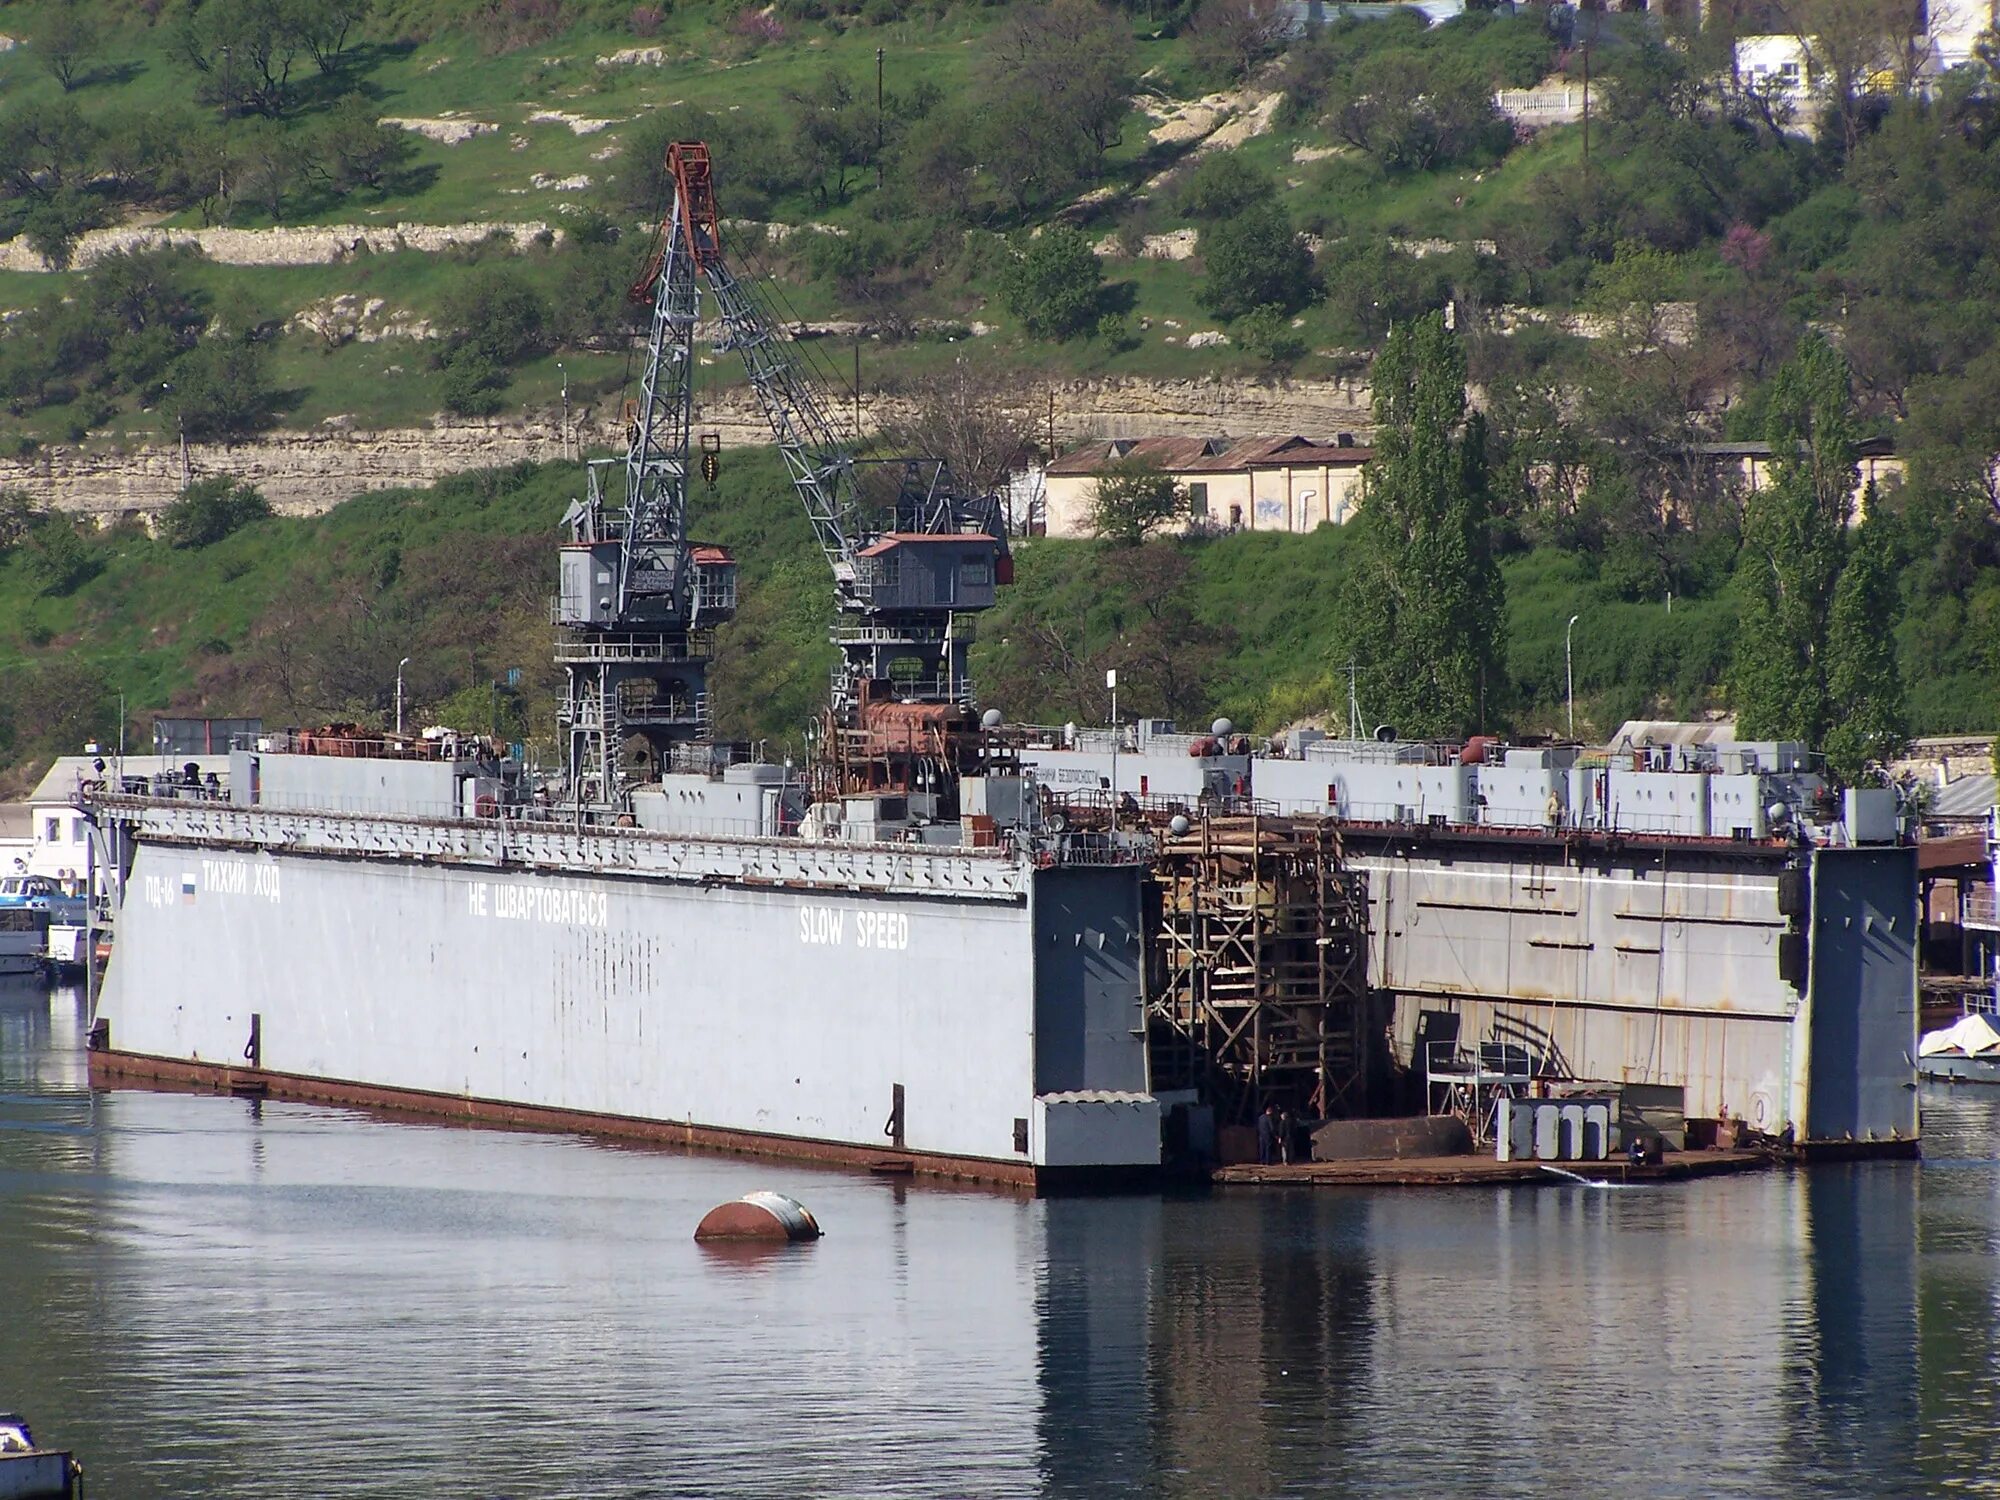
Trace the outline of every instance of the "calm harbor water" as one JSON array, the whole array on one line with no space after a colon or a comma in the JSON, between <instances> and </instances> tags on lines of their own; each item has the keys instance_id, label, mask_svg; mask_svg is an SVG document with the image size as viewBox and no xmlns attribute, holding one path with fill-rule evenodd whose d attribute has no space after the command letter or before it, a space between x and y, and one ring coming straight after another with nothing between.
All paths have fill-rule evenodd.
<instances>
[{"instance_id":1,"label":"calm harbor water","mask_svg":"<svg viewBox=\"0 0 2000 1500\"><path fill-rule=\"evenodd\" d=\"M1910 1493L2000 1486L2000 1097L1927 1093L1925 1165L1861 1165L1635 1190L1267 1191L1198 1198L1029 1201L790 1167L539 1136L394 1123L329 1108L87 1089L79 999L19 984L0 989L0 1400L85 1461L92 1496L1327 1495L1377 1493ZM823 1242L753 1259L713 1255L689 1239L702 1211L753 1186L792 1192L829 1228Z\"/></svg>"}]
</instances>

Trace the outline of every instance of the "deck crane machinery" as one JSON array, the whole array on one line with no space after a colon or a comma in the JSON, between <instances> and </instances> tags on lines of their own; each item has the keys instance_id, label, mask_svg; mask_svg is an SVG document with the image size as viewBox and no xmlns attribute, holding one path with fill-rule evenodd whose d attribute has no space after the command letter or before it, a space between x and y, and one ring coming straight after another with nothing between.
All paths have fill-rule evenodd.
<instances>
[{"instance_id":1,"label":"deck crane machinery","mask_svg":"<svg viewBox=\"0 0 2000 1500\"><path fill-rule=\"evenodd\" d=\"M709 150L700 142L678 142L666 154L673 200L634 296L653 300L653 333L625 465L626 507L621 517L607 519L595 485L577 517L579 551L601 548L614 587L601 633L666 630L669 651L691 643L671 664L684 685L705 684L706 653L692 648L700 629L734 607L734 564L716 550L691 549L685 533L693 334L703 283L713 299L724 336L717 347L739 354L833 577L837 619L831 635L840 653L821 745L822 794L901 791L931 795L937 816L955 813L957 778L978 766L981 750L968 667L973 617L994 603L996 585L1012 582L1012 566L998 499L964 494L947 465L935 459L857 460L835 430L829 393L809 372L757 293L737 276L723 253Z\"/></svg>"}]
</instances>

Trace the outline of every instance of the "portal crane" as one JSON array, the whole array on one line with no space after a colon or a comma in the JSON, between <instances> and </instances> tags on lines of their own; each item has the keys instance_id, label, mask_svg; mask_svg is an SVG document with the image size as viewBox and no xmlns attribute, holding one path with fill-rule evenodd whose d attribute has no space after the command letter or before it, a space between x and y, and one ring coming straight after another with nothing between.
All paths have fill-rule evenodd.
<instances>
[{"instance_id":1,"label":"portal crane","mask_svg":"<svg viewBox=\"0 0 2000 1500\"><path fill-rule=\"evenodd\" d=\"M998 499L964 495L947 465L934 459L898 459L873 465L895 488L884 519L865 493L860 467L833 427L827 394L798 361L794 347L722 254L710 156L703 142L678 142L669 146L666 163L675 199L640 286L658 287L658 306L673 305L677 328L692 333L696 274L708 285L723 324L723 344L741 358L833 576L837 614L831 637L840 651L823 747L830 792L897 790L934 794L939 816L955 811L957 778L976 766L980 754L968 660L974 614L993 605L995 587L1013 580ZM680 440L685 454L687 395L680 392Z\"/></svg>"},{"instance_id":2,"label":"portal crane","mask_svg":"<svg viewBox=\"0 0 2000 1500\"><path fill-rule=\"evenodd\" d=\"M587 464L587 494L566 513L555 623L559 626L556 657L566 668L567 689L560 717L567 732L569 785L576 807L621 808L629 759L653 774L679 761L713 761L706 671L713 652L712 628L734 615L737 567L725 549L691 542L687 533L690 423L699 290L684 197L679 195L645 275L630 289L633 301L653 307L640 395L626 409L627 450L622 457ZM606 494L606 479L622 479L622 495Z\"/></svg>"}]
</instances>

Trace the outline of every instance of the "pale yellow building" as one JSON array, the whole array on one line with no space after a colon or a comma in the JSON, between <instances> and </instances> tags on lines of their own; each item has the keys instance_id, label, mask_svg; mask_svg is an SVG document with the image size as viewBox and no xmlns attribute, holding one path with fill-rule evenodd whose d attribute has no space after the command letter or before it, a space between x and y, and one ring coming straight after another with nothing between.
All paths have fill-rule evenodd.
<instances>
[{"instance_id":1,"label":"pale yellow building","mask_svg":"<svg viewBox=\"0 0 2000 1500\"><path fill-rule=\"evenodd\" d=\"M1189 509L1181 530L1252 530L1306 532L1324 524L1341 525L1352 519L1361 502L1363 468L1374 454L1344 433L1334 443L1320 443L1296 436L1240 439L1161 437L1099 441L1060 457L1047 466L1045 481L1047 531L1056 536L1090 536L1097 476L1118 461L1136 458L1156 465L1188 491Z\"/></svg>"}]
</instances>

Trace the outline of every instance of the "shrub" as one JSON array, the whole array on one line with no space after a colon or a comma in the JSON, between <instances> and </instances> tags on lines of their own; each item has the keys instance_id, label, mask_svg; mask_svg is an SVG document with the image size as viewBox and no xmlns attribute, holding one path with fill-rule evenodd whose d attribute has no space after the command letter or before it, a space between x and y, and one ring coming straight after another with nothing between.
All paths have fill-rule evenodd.
<instances>
[{"instance_id":1,"label":"shrub","mask_svg":"<svg viewBox=\"0 0 2000 1500\"><path fill-rule=\"evenodd\" d=\"M628 18L628 28L634 36L641 39L650 39L658 34L664 22L665 11L657 5L642 4L633 7Z\"/></svg>"},{"instance_id":2,"label":"shrub","mask_svg":"<svg viewBox=\"0 0 2000 1500\"><path fill-rule=\"evenodd\" d=\"M1276 184L1268 174L1241 159L1235 152L1213 152L1203 158L1179 190L1176 201L1181 214L1200 223L1226 220L1258 204L1275 200Z\"/></svg>"},{"instance_id":3,"label":"shrub","mask_svg":"<svg viewBox=\"0 0 2000 1500\"><path fill-rule=\"evenodd\" d=\"M784 41L786 34L785 27L777 16L756 10L744 10L732 18L727 27L728 34L755 45L774 44Z\"/></svg>"},{"instance_id":4,"label":"shrub","mask_svg":"<svg viewBox=\"0 0 2000 1500\"><path fill-rule=\"evenodd\" d=\"M497 411L501 405L500 392L507 383L507 374L477 349L466 348L445 356L441 368L440 399L447 410L461 416L487 416Z\"/></svg>"},{"instance_id":5,"label":"shrub","mask_svg":"<svg viewBox=\"0 0 2000 1500\"><path fill-rule=\"evenodd\" d=\"M1126 314L1120 311L1108 311L1099 317L1095 329L1095 337L1112 353L1122 352L1136 346L1139 341L1132 336L1129 320Z\"/></svg>"},{"instance_id":6,"label":"shrub","mask_svg":"<svg viewBox=\"0 0 2000 1500\"><path fill-rule=\"evenodd\" d=\"M248 524L271 515L269 502L251 484L218 475L189 486L159 515L158 534L173 548L186 550L203 548L221 540Z\"/></svg>"},{"instance_id":7,"label":"shrub","mask_svg":"<svg viewBox=\"0 0 2000 1500\"><path fill-rule=\"evenodd\" d=\"M491 52L506 52L546 42L568 29L573 20L567 0L482 0L471 16L471 26Z\"/></svg>"},{"instance_id":8,"label":"shrub","mask_svg":"<svg viewBox=\"0 0 2000 1500\"><path fill-rule=\"evenodd\" d=\"M102 568L102 560L81 534L74 522L64 516L49 516L34 526L27 539L28 571L44 593L60 595L70 593Z\"/></svg>"},{"instance_id":9,"label":"shrub","mask_svg":"<svg viewBox=\"0 0 2000 1500\"><path fill-rule=\"evenodd\" d=\"M26 490L17 488L0 490L0 557L3 557L25 541L34 529L46 519L47 513Z\"/></svg>"},{"instance_id":10,"label":"shrub","mask_svg":"<svg viewBox=\"0 0 2000 1500\"><path fill-rule=\"evenodd\" d=\"M1275 365L1291 365L1306 354L1306 343L1298 331L1291 327L1291 321L1285 310L1275 305L1266 304L1254 308L1240 319L1237 329L1237 342L1248 351Z\"/></svg>"}]
</instances>

